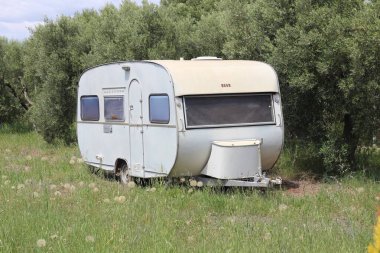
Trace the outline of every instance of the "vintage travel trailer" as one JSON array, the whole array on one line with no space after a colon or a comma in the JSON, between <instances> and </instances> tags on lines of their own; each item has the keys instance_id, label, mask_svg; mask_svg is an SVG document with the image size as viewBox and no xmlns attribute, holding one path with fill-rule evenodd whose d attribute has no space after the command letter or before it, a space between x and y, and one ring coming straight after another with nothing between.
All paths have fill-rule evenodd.
<instances>
[{"instance_id":1,"label":"vintage travel trailer","mask_svg":"<svg viewBox=\"0 0 380 253\"><path fill-rule=\"evenodd\" d=\"M280 181L266 178L263 172L273 167L281 152L284 136L284 127L278 78L275 71L270 65L258 61L224 60L213 57L201 57L191 60L168 60L117 62L94 67L84 72L80 79L78 88L77 131L79 147L82 157L87 164L109 171L114 171L125 184L132 178L174 177L191 176L212 184L217 179L218 183L227 186L255 186L264 187Z\"/></svg>"}]
</instances>

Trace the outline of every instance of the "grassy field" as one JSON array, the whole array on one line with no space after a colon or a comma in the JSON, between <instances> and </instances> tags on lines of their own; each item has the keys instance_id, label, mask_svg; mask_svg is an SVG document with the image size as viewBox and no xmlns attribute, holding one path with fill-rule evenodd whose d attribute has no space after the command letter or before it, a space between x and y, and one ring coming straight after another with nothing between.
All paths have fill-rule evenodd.
<instances>
[{"instance_id":1,"label":"grassy field","mask_svg":"<svg viewBox=\"0 0 380 253\"><path fill-rule=\"evenodd\" d=\"M33 133L14 134L2 132L0 138L0 252L364 252L371 239L376 217L376 209L379 204L380 185L372 180L361 177L347 177L338 182L313 184L309 183L304 184L298 189L273 189L264 193L257 190L243 190L235 189L224 191L209 188L193 189L189 186L165 186L159 183L150 186L130 188L121 185L117 182L92 173L80 160L77 147L51 146L44 143L39 136Z\"/></svg>"}]
</instances>

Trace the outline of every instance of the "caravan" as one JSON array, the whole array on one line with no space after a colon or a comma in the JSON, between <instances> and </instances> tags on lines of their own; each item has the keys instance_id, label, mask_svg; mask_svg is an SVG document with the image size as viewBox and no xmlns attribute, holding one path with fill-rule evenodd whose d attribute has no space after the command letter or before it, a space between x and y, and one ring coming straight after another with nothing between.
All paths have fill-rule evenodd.
<instances>
[{"instance_id":1,"label":"caravan","mask_svg":"<svg viewBox=\"0 0 380 253\"><path fill-rule=\"evenodd\" d=\"M85 71L80 79L78 90L77 129L78 141L81 154L87 164L109 171L113 171L120 176L122 182L127 183L130 178L140 178L197 176L210 183L214 179L227 186L267 186L274 182L264 176L263 172L273 167L281 152L284 136L284 127L278 78L273 68L267 64L255 61L245 61L223 60L211 57L201 57L191 60L167 60L119 62L98 66Z\"/></svg>"}]
</instances>

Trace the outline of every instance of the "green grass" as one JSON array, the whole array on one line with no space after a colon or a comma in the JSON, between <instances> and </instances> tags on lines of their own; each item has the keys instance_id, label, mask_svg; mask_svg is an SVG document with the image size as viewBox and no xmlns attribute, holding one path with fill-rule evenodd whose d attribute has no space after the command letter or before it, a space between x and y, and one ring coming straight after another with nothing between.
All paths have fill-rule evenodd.
<instances>
[{"instance_id":1,"label":"green grass","mask_svg":"<svg viewBox=\"0 0 380 253\"><path fill-rule=\"evenodd\" d=\"M359 177L347 177L338 182L318 184L319 190L305 195L295 196L283 189L275 189L262 193L257 190L247 190L233 189L222 191L206 188L188 193L190 187L178 186L165 186L159 183L153 185L156 191L148 191L152 186L130 188L122 186L115 181L91 173L85 165L80 163L70 164L71 156L79 157L78 147L52 146L44 143L36 133L14 133L2 132L0 138L0 252L364 252L372 237L376 209L379 203L376 199L380 191L379 184L367 178ZM46 247L38 247L37 242L40 238L46 241ZM121 203L113 199L119 196L125 196L125 201Z\"/></svg>"}]
</instances>

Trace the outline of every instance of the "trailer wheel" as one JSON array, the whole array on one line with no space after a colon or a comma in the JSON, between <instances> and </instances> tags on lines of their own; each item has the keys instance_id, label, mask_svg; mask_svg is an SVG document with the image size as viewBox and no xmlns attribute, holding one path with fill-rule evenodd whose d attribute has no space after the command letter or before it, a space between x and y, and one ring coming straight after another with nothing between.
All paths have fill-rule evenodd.
<instances>
[{"instance_id":1,"label":"trailer wheel","mask_svg":"<svg viewBox=\"0 0 380 253\"><path fill-rule=\"evenodd\" d=\"M129 172L127 164L125 162L121 168L119 174L119 179L121 184L126 185L130 182L132 181L131 178L131 176L129 176Z\"/></svg>"}]
</instances>

